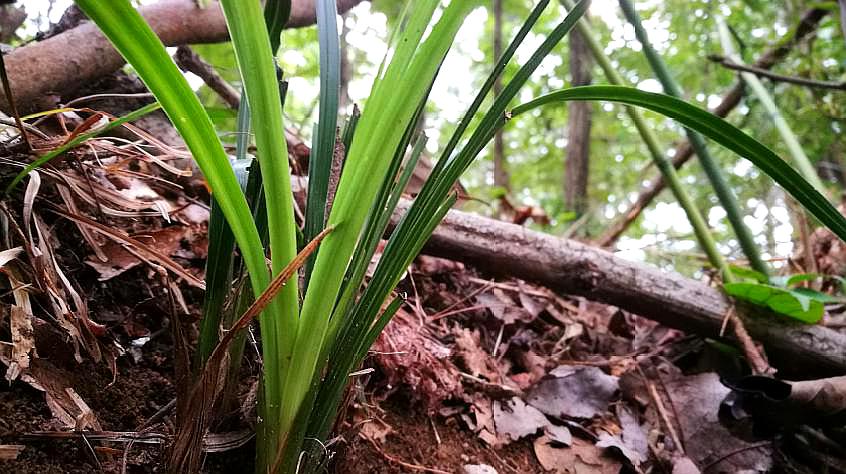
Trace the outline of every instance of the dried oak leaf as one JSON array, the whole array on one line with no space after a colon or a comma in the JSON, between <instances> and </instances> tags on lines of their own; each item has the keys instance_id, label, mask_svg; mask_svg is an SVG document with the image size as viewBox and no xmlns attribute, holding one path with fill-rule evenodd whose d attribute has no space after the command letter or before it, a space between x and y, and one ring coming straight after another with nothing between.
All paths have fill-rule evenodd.
<instances>
[{"instance_id":1,"label":"dried oak leaf","mask_svg":"<svg viewBox=\"0 0 846 474\"><path fill-rule=\"evenodd\" d=\"M501 289L496 288L489 292L481 293L475 297L477 303L486 307L494 316L505 324L512 324L518 321L526 322L530 322L533 318L532 314L527 310L515 302Z\"/></svg>"}]
</instances>

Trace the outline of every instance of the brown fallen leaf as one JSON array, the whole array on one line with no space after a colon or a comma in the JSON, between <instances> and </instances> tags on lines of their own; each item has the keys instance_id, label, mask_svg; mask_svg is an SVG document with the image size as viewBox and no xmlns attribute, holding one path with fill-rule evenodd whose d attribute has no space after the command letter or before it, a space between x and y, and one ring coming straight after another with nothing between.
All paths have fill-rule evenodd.
<instances>
[{"instance_id":1,"label":"brown fallen leaf","mask_svg":"<svg viewBox=\"0 0 846 474\"><path fill-rule=\"evenodd\" d=\"M502 289L495 288L490 292L481 293L475 297L477 303L487 308L493 316L501 321L505 324L512 324L518 321L529 322L533 319L533 315L519 304L514 302Z\"/></svg>"},{"instance_id":2,"label":"brown fallen leaf","mask_svg":"<svg viewBox=\"0 0 846 474\"><path fill-rule=\"evenodd\" d=\"M99 281L106 281L142 264L142 260L137 257L135 253L131 252L123 245L114 241L109 241L100 248L107 259L104 263L96 259L89 258L84 262L99 272ZM134 236L135 239L144 243L155 249L164 255L172 255L180 249L180 244L189 227L179 226L171 226L162 229Z\"/></svg>"},{"instance_id":3,"label":"brown fallen leaf","mask_svg":"<svg viewBox=\"0 0 846 474\"><path fill-rule=\"evenodd\" d=\"M679 375L665 384L672 403L666 405L674 406L686 455L699 467L709 466L709 472L736 472L748 469L766 472L772 467L772 447L756 445L733 436L729 430L720 423L719 416L720 405L731 390L721 383L718 375L714 373L704 373L691 376Z\"/></svg>"},{"instance_id":4,"label":"brown fallen leaf","mask_svg":"<svg viewBox=\"0 0 846 474\"><path fill-rule=\"evenodd\" d=\"M566 366L562 365L550 372L550 376L542 380L530 391L527 402L547 415L563 418L591 418L606 411L619 388L618 377L607 375L600 368L588 366Z\"/></svg>"},{"instance_id":5,"label":"brown fallen leaf","mask_svg":"<svg viewBox=\"0 0 846 474\"><path fill-rule=\"evenodd\" d=\"M453 332L455 336L455 344L454 351L457 364L474 377L479 377L493 383L500 383L502 378L498 369L497 362L492 356L481 347L479 330L471 330L464 328L455 328Z\"/></svg>"},{"instance_id":6,"label":"brown fallen leaf","mask_svg":"<svg viewBox=\"0 0 846 474\"><path fill-rule=\"evenodd\" d=\"M534 441L534 452L540 464L546 471L556 474L618 474L623 466L620 462L604 454L602 449L595 446L591 443L578 438L574 439L572 447L565 447L553 442L548 436L543 436Z\"/></svg>"},{"instance_id":7,"label":"brown fallen leaf","mask_svg":"<svg viewBox=\"0 0 846 474\"><path fill-rule=\"evenodd\" d=\"M550 424L545 415L535 408L529 405L526 405L524 401L518 397L514 397L509 400L504 402L498 401L493 401L493 414L496 432L501 443L506 444L512 441L516 441L527 436L533 435Z\"/></svg>"}]
</instances>

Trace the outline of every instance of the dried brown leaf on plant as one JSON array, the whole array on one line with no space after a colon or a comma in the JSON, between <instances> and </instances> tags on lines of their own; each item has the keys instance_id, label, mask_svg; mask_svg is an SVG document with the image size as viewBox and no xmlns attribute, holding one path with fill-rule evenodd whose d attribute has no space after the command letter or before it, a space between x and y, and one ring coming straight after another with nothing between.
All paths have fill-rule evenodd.
<instances>
[{"instance_id":1,"label":"dried brown leaf on plant","mask_svg":"<svg viewBox=\"0 0 846 474\"><path fill-rule=\"evenodd\" d=\"M332 231L334 227L327 227L302 249L273 279L263 292L225 333L210 355L193 385L186 389L187 396L183 406L178 408L180 418L170 453L169 468L172 472L198 472L202 455L202 443L212 420L212 411L224 386L230 359L229 348L236 336L242 331L265 309L286 283L299 269L316 249L322 240Z\"/></svg>"}]
</instances>

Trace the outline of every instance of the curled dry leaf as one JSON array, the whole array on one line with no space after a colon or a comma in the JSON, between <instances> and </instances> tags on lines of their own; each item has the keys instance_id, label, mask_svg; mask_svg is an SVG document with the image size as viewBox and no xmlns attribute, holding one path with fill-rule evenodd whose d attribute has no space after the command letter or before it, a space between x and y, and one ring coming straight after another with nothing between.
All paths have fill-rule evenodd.
<instances>
[{"instance_id":1,"label":"curled dry leaf","mask_svg":"<svg viewBox=\"0 0 846 474\"><path fill-rule=\"evenodd\" d=\"M10 270L6 272L11 286L15 304L11 306L9 311L10 319L9 323L12 343L10 359L6 365L8 366L5 376L6 380L10 382L17 379L21 373L27 370L30 364L30 354L34 353L35 343L32 322L32 310L27 286L21 282L14 276L15 272ZM9 258L10 254L7 249L4 259ZM4 267L11 260L7 260L3 263Z\"/></svg>"},{"instance_id":2,"label":"curled dry leaf","mask_svg":"<svg viewBox=\"0 0 846 474\"><path fill-rule=\"evenodd\" d=\"M740 402L743 409L754 417L756 422L770 427L783 426L793 426L801 424L816 424L830 426L842 426L846 420L846 376L794 382L780 380L764 376L748 376L730 385L734 392L731 397Z\"/></svg>"}]
</instances>

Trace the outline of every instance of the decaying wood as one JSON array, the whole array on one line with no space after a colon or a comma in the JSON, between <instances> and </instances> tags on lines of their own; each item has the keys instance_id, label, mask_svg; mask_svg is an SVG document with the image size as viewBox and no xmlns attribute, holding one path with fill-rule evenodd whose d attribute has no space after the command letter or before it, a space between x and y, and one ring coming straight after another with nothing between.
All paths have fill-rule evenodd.
<instances>
[{"instance_id":1,"label":"decaying wood","mask_svg":"<svg viewBox=\"0 0 846 474\"><path fill-rule=\"evenodd\" d=\"M452 210L437 229L424 249L425 253L464 262L490 274L511 276L538 283L563 294L583 296L591 300L612 305L671 327L708 337L718 337L724 316L732 304L718 289L671 272L665 272L647 265L624 260L608 252L580 243L529 230L523 227ZM846 374L846 336L824 327L793 324L778 316L766 314L754 314L741 309L749 334L765 346L775 365L787 361L789 367L812 367L821 373ZM401 201L399 211L407 209L409 202Z\"/></svg>"},{"instance_id":2,"label":"decaying wood","mask_svg":"<svg viewBox=\"0 0 846 474\"><path fill-rule=\"evenodd\" d=\"M828 10L822 9L811 9L804 13L795 29L791 34L774 47L766 51L752 66L762 70L766 70L772 67L786 56L792 47L815 30L823 17L828 14ZM616 220L596 242L600 247L609 247L613 245L631 224L666 186L664 179L659 175L648 180L651 184L641 191L635 202ZM720 117L726 117L740 102L743 96L744 88L742 81L738 81L729 91L724 94L721 101L711 112ZM688 141L684 141L681 145L676 148L672 161L674 167L678 169L693 156L693 151Z\"/></svg>"},{"instance_id":3,"label":"decaying wood","mask_svg":"<svg viewBox=\"0 0 846 474\"><path fill-rule=\"evenodd\" d=\"M40 42L34 42L17 49L5 56L10 85L19 107L25 110L31 110L39 106L39 100L49 93L62 95L121 68L125 62L92 22L85 22L76 27ZM218 2L211 2L207 8L199 9L194 0L163 0L154 4L142 7L140 11L165 44L169 46L188 44L221 42L228 40L228 31ZM290 20L287 27L294 28L315 24L315 13L314 0L293 0ZM338 11L343 13L363 0L338 0ZM4 98L0 98L0 110L7 111L8 104Z\"/></svg>"}]
</instances>

